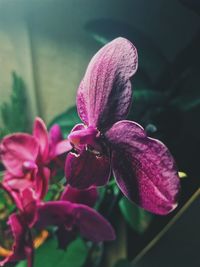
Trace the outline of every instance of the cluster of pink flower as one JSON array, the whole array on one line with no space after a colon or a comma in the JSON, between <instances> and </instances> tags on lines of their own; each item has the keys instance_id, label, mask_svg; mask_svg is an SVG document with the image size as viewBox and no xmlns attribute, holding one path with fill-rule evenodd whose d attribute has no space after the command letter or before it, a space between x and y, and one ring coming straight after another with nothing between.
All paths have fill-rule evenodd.
<instances>
[{"instance_id":1,"label":"cluster of pink flower","mask_svg":"<svg viewBox=\"0 0 200 267\"><path fill-rule=\"evenodd\" d=\"M33 258L33 248L32 229L42 230L51 225L56 226L56 234L60 248L65 248L79 233L84 237L95 242L115 239L114 228L97 212L92 207L97 199L97 191L96 187L106 185L112 173L123 194L143 208L158 214L167 214L176 207L179 188L179 180L177 170L173 159L166 146L159 141L148 137L142 127L136 123L125 120L131 104L132 92L130 78L137 70L137 52L134 46L127 40L123 38L117 38L102 48L93 58L80 85L77 96L77 107L79 115L83 122L74 127L66 140L62 139L62 134L58 125L53 126L48 133L45 124L40 118L36 118L32 135L23 133L18 133L7 136L0 143L0 156L6 170L1 186L11 196L18 210L10 216L8 220L14 239L12 253L1 262L1 266L10 261L16 261L27 258L29 266L32 266ZM58 200L45 202L44 198L48 190L51 179L60 168L65 169L67 185Z\"/></svg>"},{"instance_id":2,"label":"cluster of pink flower","mask_svg":"<svg viewBox=\"0 0 200 267\"><path fill-rule=\"evenodd\" d=\"M44 202L43 200L48 190L49 181L64 164L62 157L71 147L68 141L63 141L61 132L58 125L53 126L48 134L45 123L39 118L36 118L34 125L33 135L21 133L13 134L5 137L2 141L0 147L2 161L6 169L3 181L0 187L7 191L15 203L18 211L10 215L8 220L14 239L13 249L11 254L2 261L0 265L4 265L7 261L18 261L22 259L27 258L30 267L32 266L33 256L33 241L31 232L33 228L40 230L45 229L48 225L53 225L57 226L56 234L58 239L59 247L64 249L76 236L78 232L84 237L95 242L114 239L115 235L111 225L99 214L93 209L89 207L94 205L97 199L97 192L96 188L91 188L80 191L67 185L59 200L55 201Z\"/></svg>"}]
</instances>

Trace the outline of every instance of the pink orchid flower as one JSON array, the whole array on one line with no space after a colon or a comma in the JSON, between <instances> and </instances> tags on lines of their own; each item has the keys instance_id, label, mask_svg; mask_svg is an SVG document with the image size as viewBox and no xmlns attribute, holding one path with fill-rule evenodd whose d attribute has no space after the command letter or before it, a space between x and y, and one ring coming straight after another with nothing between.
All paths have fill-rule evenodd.
<instances>
[{"instance_id":1,"label":"pink orchid flower","mask_svg":"<svg viewBox=\"0 0 200 267\"><path fill-rule=\"evenodd\" d=\"M64 249L66 248L68 244L76 238L78 233L85 238L94 242L110 241L115 239L115 234L113 229L109 222L102 216L96 211L88 206L93 206L96 201L98 196L96 188L92 188L84 190L80 190L72 188L68 185L62 195L59 201L51 201L44 203L40 203L38 207L38 220L36 224L36 228L43 229L47 227L47 226L54 225L58 227L56 233L58 240L59 248Z\"/></svg>"},{"instance_id":2,"label":"pink orchid flower","mask_svg":"<svg viewBox=\"0 0 200 267\"><path fill-rule=\"evenodd\" d=\"M6 136L1 142L0 147L0 153L1 159L6 169L4 179L4 183L11 187L14 190L20 191L30 186L33 186L39 198L43 198L46 193L48 189L48 184L51 173L50 167L50 163L58 156L71 148L68 141L62 141L62 137L60 129L57 125L53 126L49 134L44 123L40 118L36 118L34 124L33 134L32 135L24 133L17 133Z\"/></svg>"},{"instance_id":3,"label":"pink orchid flower","mask_svg":"<svg viewBox=\"0 0 200 267\"><path fill-rule=\"evenodd\" d=\"M32 228L35 223L37 219L37 200L36 196L31 188L27 188L23 190L18 194L16 194L12 191L10 187L6 186L7 185L0 184L1 188L7 191L7 192L11 197L15 203L19 211L10 215L7 223L10 227L13 238L14 239L11 254L0 261L0 266L4 266L7 262L16 262L20 260L27 259L28 267L33 267L33 242L31 233L30 229Z\"/></svg>"},{"instance_id":4,"label":"pink orchid flower","mask_svg":"<svg viewBox=\"0 0 200 267\"><path fill-rule=\"evenodd\" d=\"M136 123L131 121L125 120L131 106L132 92L130 79L136 72L138 63L137 52L133 44L123 38L117 38L103 47L92 59L88 66L87 70L78 90L77 97L77 107L79 115L84 124L79 124L74 127L68 138L74 148L67 156L65 170L67 181L72 187L83 189L93 185L100 186L107 184L112 172L117 183L124 195L148 211L159 214L166 214L172 211L177 205L177 200L179 189L179 179L177 169L173 158L166 146L159 141L148 137L142 127Z\"/></svg>"}]
</instances>

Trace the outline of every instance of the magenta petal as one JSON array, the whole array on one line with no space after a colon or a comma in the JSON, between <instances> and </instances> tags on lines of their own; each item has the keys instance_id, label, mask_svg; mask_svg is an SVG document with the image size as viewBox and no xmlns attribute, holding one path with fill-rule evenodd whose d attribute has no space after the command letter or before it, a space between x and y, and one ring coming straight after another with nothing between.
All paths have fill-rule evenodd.
<instances>
[{"instance_id":1,"label":"magenta petal","mask_svg":"<svg viewBox=\"0 0 200 267\"><path fill-rule=\"evenodd\" d=\"M137 67L137 52L133 44L124 38L119 37L106 45L92 58L89 64L84 77L80 85L77 96L77 106L79 115L85 124L96 127L100 130L107 128L115 122L125 118L127 115L130 107L132 94L130 78L136 71Z\"/></svg>"},{"instance_id":2,"label":"magenta petal","mask_svg":"<svg viewBox=\"0 0 200 267\"><path fill-rule=\"evenodd\" d=\"M14 239L14 242L12 250L12 254L4 259L4 260L0 262L0 266L4 266L7 262L13 262L21 260L27 258L29 265L27 266L31 267L32 266L33 246L31 237L28 233L28 236L23 224L19 216L20 215L13 213L9 218L8 224L10 225Z\"/></svg>"},{"instance_id":3,"label":"magenta petal","mask_svg":"<svg viewBox=\"0 0 200 267\"><path fill-rule=\"evenodd\" d=\"M69 151L73 148L68 140L63 140L61 129L60 129L59 125L55 124L56 125L52 126L49 132L50 148L50 158L52 159Z\"/></svg>"},{"instance_id":4,"label":"magenta petal","mask_svg":"<svg viewBox=\"0 0 200 267\"><path fill-rule=\"evenodd\" d=\"M65 188L64 192L62 193L61 200L65 200L74 203L78 203L87 205L91 207L96 203L98 197L98 193L96 188L94 187L88 189L82 190L78 190L80 189L73 188L69 185L68 184Z\"/></svg>"},{"instance_id":5,"label":"magenta petal","mask_svg":"<svg viewBox=\"0 0 200 267\"><path fill-rule=\"evenodd\" d=\"M21 201L23 209L23 215L25 216L26 224L30 227L32 227L35 223L37 219L37 205L38 201L35 193L31 188L27 188L23 190L20 195L21 199Z\"/></svg>"},{"instance_id":6,"label":"magenta petal","mask_svg":"<svg viewBox=\"0 0 200 267\"><path fill-rule=\"evenodd\" d=\"M50 143L52 144L56 144L62 140L63 138L60 126L58 124L54 124L50 129L49 131L49 135Z\"/></svg>"},{"instance_id":7,"label":"magenta petal","mask_svg":"<svg viewBox=\"0 0 200 267\"><path fill-rule=\"evenodd\" d=\"M151 212L159 214L166 214L173 210L177 205L177 200L180 184L176 166L173 158L165 145L156 139L148 138L143 128L134 122L126 121L122 121L115 124L106 134L106 136L110 143L113 150L112 153L112 164L114 175L119 186L123 193L131 200L135 202L143 208Z\"/></svg>"},{"instance_id":8,"label":"magenta petal","mask_svg":"<svg viewBox=\"0 0 200 267\"><path fill-rule=\"evenodd\" d=\"M20 193L12 189L9 185L9 182L8 184L6 180L1 183L0 184L0 188L1 188L7 192L10 196L15 204L19 210L23 210L23 209L20 196L19 194Z\"/></svg>"},{"instance_id":9,"label":"magenta petal","mask_svg":"<svg viewBox=\"0 0 200 267\"><path fill-rule=\"evenodd\" d=\"M56 157L57 156L61 155L68 152L72 149L72 147L69 141L67 139L62 141L61 141L55 145L54 150L55 151L51 150L53 151L52 158Z\"/></svg>"},{"instance_id":10,"label":"magenta petal","mask_svg":"<svg viewBox=\"0 0 200 267\"><path fill-rule=\"evenodd\" d=\"M51 173L50 172L49 168L45 167L41 167L37 173L35 175L35 189L37 196L41 199L43 199L46 194L48 190L49 181Z\"/></svg>"},{"instance_id":11,"label":"magenta petal","mask_svg":"<svg viewBox=\"0 0 200 267\"><path fill-rule=\"evenodd\" d=\"M18 192L19 193L25 189L28 188L32 188L33 186L33 181L32 181L28 179L20 178L11 177L3 180L3 184L10 188L10 189Z\"/></svg>"},{"instance_id":12,"label":"magenta petal","mask_svg":"<svg viewBox=\"0 0 200 267\"><path fill-rule=\"evenodd\" d=\"M76 215L76 224L78 227L81 235L86 238L94 242L99 242L109 240L114 240L115 238L115 234L114 230L109 222L102 216L97 212L91 208L84 205L76 205L76 207L74 211Z\"/></svg>"},{"instance_id":13,"label":"magenta petal","mask_svg":"<svg viewBox=\"0 0 200 267\"><path fill-rule=\"evenodd\" d=\"M36 226L40 228L41 229L51 225L58 225L56 226L65 225L69 230L73 227L74 221L73 211L74 209L74 204L71 203L67 201L50 201L48 202L39 204L38 207L38 220Z\"/></svg>"},{"instance_id":14,"label":"magenta petal","mask_svg":"<svg viewBox=\"0 0 200 267\"><path fill-rule=\"evenodd\" d=\"M39 146L35 138L32 136L28 134L20 133L16 133L18 134L9 135L4 138L3 139L0 145L0 153L2 161L8 171L12 174L16 176L23 176L24 174L23 169L23 165L25 161L35 162L36 159L38 155L39 150Z\"/></svg>"},{"instance_id":15,"label":"magenta petal","mask_svg":"<svg viewBox=\"0 0 200 267\"><path fill-rule=\"evenodd\" d=\"M98 242L106 240L112 240L116 237L113 229L111 225L99 214L94 210L90 208L85 205L78 204L74 204L67 201L51 201L49 202L40 204L38 207L38 211L39 215L38 220L36 226L40 228L43 228L50 225L55 225L59 227L64 227L68 231L80 231L80 234L89 239L95 242Z\"/></svg>"},{"instance_id":16,"label":"magenta petal","mask_svg":"<svg viewBox=\"0 0 200 267\"><path fill-rule=\"evenodd\" d=\"M94 153L87 150L83 150L80 154L76 154L71 152L67 155L65 167L65 173L67 180L68 183L73 187L75 187L79 189L85 189L91 186L98 186L105 185L108 181L110 177L110 161L109 157L104 155L100 156L95 155Z\"/></svg>"},{"instance_id":17,"label":"magenta petal","mask_svg":"<svg viewBox=\"0 0 200 267\"><path fill-rule=\"evenodd\" d=\"M40 146L40 152L44 161L47 159L49 151L49 147L48 134L46 126L43 120L42 119L37 117L35 120L34 125L33 134L34 136L37 140Z\"/></svg>"}]
</instances>

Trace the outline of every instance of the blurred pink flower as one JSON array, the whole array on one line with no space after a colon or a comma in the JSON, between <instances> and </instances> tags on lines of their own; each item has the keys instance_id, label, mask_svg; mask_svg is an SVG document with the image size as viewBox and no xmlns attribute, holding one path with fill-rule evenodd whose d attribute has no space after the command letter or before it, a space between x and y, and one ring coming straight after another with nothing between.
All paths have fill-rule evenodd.
<instances>
[{"instance_id":1,"label":"blurred pink flower","mask_svg":"<svg viewBox=\"0 0 200 267\"><path fill-rule=\"evenodd\" d=\"M36 118L34 124L33 134L19 133L12 134L4 137L0 144L0 156L3 163L6 169L3 183L7 184L9 186L14 190L21 191L30 186L33 187L36 193L39 198L43 198L46 193L48 189L48 183L50 178L51 172L55 172L55 169L50 169L50 163L54 162L55 158L61 154L71 149L71 147L68 141L63 141L60 129L57 125L53 126L48 135L46 127L44 123L41 118ZM56 167L55 163L53 167Z\"/></svg>"}]
</instances>

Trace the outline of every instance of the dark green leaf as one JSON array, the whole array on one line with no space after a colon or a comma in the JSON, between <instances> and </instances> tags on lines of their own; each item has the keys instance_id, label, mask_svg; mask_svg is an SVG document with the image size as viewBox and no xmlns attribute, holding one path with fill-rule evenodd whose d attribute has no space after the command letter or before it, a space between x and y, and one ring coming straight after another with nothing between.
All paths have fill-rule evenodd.
<instances>
[{"instance_id":1,"label":"dark green leaf","mask_svg":"<svg viewBox=\"0 0 200 267\"><path fill-rule=\"evenodd\" d=\"M152 123L152 116L156 111L162 107L165 102L167 98L167 95L163 93L149 89L135 89L133 93L133 104L130 111L129 118L131 120L133 120L141 123L145 128L147 124Z\"/></svg>"},{"instance_id":2,"label":"dark green leaf","mask_svg":"<svg viewBox=\"0 0 200 267\"><path fill-rule=\"evenodd\" d=\"M120 201L119 203L119 207L122 213L122 214L129 225L138 233L143 233L148 227L152 220L153 216L153 215L139 207L133 203L130 202L127 198L123 197Z\"/></svg>"},{"instance_id":3,"label":"dark green leaf","mask_svg":"<svg viewBox=\"0 0 200 267\"><path fill-rule=\"evenodd\" d=\"M78 239L73 242L67 249L66 251L61 250L57 249L57 244L56 240L52 238L52 239L49 240L37 250L36 249L34 267L46 267L44 266L53 267L82 267L86 259L88 251L86 246L83 240L82 239ZM15 266L17 267L26 267L26 261L22 261Z\"/></svg>"},{"instance_id":4,"label":"dark green leaf","mask_svg":"<svg viewBox=\"0 0 200 267\"><path fill-rule=\"evenodd\" d=\"M72 128L77 124L81 122L81 121L77 113L77 110L75 106L70 108L69 109L52 120L50 124L49 123L49 128L55 124L58 124L61 128L62 132L65 138L68 134L69 134Z\"/></svg>"}]
</instances>

